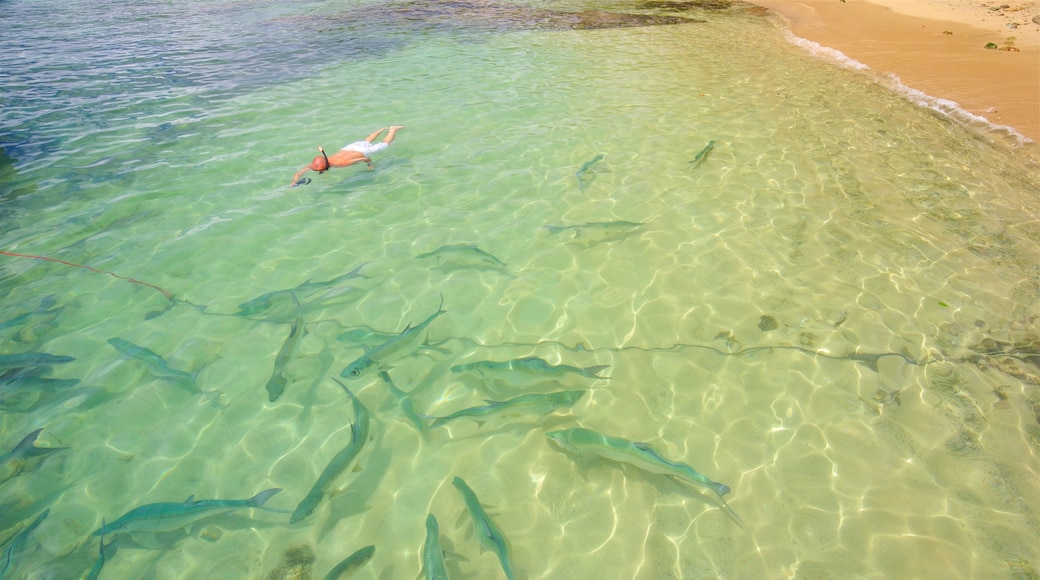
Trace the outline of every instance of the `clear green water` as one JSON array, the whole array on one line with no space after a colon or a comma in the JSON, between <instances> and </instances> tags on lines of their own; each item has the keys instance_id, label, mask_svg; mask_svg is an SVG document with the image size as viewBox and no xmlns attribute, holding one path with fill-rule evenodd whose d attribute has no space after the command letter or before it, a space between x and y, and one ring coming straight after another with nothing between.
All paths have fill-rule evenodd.
<instances>
[{"instance_id":1,"label":"clear green water","mask_svg":"<svg viewBox=\"0 0 1040 580\"><path fill-rule=\"evenodd\" d=\"M356 578L415 578L429 512L437 515L453 578L504 578L496 556L479 548L451 480L460 475L476 491L507 539L517 578L1038 577L1040 426L1038 182L1030 151L960 126L878 86L869 74L836 68L790 45L770 22L745 10L688 13L706 23L589 30L531 26L533 15L476 4L442 18L443 4L149 2L135 4L8 0L0 13L2 250L89 265L151 286L51 261L0 255L0 353L43 352L76 358L36 377L80 381L49 389L27 379L0 387L0 454L40 427L39 445L70 448L29 462L26 471L0 485L0 542L10 539L49 507L49 515L10 558L11 577L64 578L85 575L98 555L94 529L142 504L200 499L243 499L278 486L267 506L292 511L350 435L351 404L331 378L364 353L357 332L397 333L446 308L427 328L431 348L395 361L389 375L422 414L438 415L526 393L586 388L589 392L567 413L457 421L420 435L375 374L350 384L372 416L372 440L311 517L290 525L286 514L246 509L207 519L149 549L125 533L102 578L263 578L275 573L292 548L315 554L309 573L319 578L355 549L374 543L377 553ZM545 432L579 426L643 443L733 488L725 498L744 525L728 516L713 493L603 460L584 461L549 444ZM305 332L285 371L292 381L274 404L264 389L296 313L289 302L249 318L229 315L256 296L341 276L362 264L365 275L302 297ZM391 123L407 125L369 173L358 166L315 175L308 186L287 187L321 144L331 151ZM453 365L530 356L581 367L607 364L606 379L486 380L450 370ZM107 342L114 336L148 348L220 396L219 406L123 356ZM451 244L473 244L508 264L504 268L454 255L419 257ZM547 227L616 221L639 226L553 233ZM699 165L689 163L711 140L715 147ZM598 155L604 156L579 179L575 172ZM647 13L617 2L603 8Z\"/></svg>"}]
</instances>

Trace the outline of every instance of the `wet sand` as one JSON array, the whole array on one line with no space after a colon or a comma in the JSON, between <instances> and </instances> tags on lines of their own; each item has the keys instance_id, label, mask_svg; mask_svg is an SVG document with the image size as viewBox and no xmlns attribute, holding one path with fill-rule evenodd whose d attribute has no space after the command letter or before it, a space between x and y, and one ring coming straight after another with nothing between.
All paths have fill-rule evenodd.
<instances>
[{"instance_id":1,"label":"wet sand","mask_svg":"<svg viewBox=\"0 0 1040 580\"><path fill-rule=\"evenodd\" d=\"M1040 25L1031 20L1036 16L1040 21L1040 1L1015 2L1000 10L991 9L1005 3L973 0L928 0L913 3L897 0L794 0L755 0L781 16L796 35L837 50L879 72L896 74L904 85L932 96L956 102L961 108L994 124L1012 127L1019 135L1040 143ZM987 43L994 43L999 49L985 49Z\"/></svg>"}]
</instances>

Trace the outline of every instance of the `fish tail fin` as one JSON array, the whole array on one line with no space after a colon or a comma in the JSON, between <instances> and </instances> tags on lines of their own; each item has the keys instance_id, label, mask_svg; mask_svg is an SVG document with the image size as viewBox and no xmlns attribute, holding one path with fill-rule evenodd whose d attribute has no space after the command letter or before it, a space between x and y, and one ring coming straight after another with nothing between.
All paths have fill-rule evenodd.
<instances>
[{"instance_id":1,"label":"fish tail fin","mask_svg":"<svg viewBox=\"0 0 1040 580\"><path fill-rule=\"evenodd\" d=\"M610 367L610 365L599 365L595 366L586 367L583 369L586 376L597 378L605 379L609 379L609 377L605 377L599 376L598 372L599 373Z\"/></svg>"},{"instance_id":2,"label":"fish tail fin","mask_svg":"<svg viewBox=\"0 0 1040 580\"><path fill-rule=\"evenodd\" d=\"M356 397L352 391L340 380L332 377L334 381L338 383L352 400L356 399Z\"/></svg>"},{"instance_id":3,"label":"fish tail fin","mask_svg":"<svg viewBox=\"0 0 1040 580\"><path fill-rule=\"evenodd\" d=\"M41 428L29 434L12 450L11 455L16 457L20 456L28 458L42 456L57 451L67 449L66 447L35 447L35 441L43 429Z\"/></svg>"},{"instance_id":4,"label":"fish tail fin","mask_svg":"<svg viewBox=\"0 0 1040 580\"><path fill-rule=\"evenodd\" d=\"M280 488L271 488L260 492L251 498L250 498L249 502L252 507L263 507L268 499L283 490Z\"/></svg>"},{"instance_id":5,"label":"fish tail fin","mask_svg":"<svg viewBox=\"0 0 1040 580\"><path fill-rule=\"evenodd\" d=\"M359 271L370 262L368 261L362 263L355 268L346 275L351 278L356 277L365 278L369 277Z\"/></svg>"},{"instance_id":6,"label":"fish tail fin","mask_svg":"<svg viewBox=\"0 0 1040 580\"><path fill-rule=\"evenodd\" d=\"M542 226L550 231L550 235L561 233L566 228L559 226L549 225Z\"/></svg>"},{"instance_id":7,"label":"fish tail fin","mask_svg":"<svg viewBox=\"0 0 1040 580\"><path fill-rule=\"evenodd\" d=\"M11 453L12 457L20 454L24 455L34 449L39 449L34 446L36 440L43 429L39 428L25 436L14 448Z\"/></svg>"},{"instance_id":8,"label":"fish tail fin","mask_svg":"<svg viewBox=\"0 0 1040 580\"><path fill-rule=\"evenodd\" d=\"M118 550L119 546L119 538L113 540L106 544L103 544L99 549L99 553L106 561L112 559L116 554Z\"/></svg>"}]
</instances>

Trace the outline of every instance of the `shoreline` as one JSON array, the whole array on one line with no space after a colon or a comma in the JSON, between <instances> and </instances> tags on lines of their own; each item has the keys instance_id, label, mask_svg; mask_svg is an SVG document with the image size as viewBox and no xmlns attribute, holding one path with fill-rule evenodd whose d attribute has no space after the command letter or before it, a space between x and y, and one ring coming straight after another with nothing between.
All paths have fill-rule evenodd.
<instances>
[{"instance_id":1,"label":"shoreline","mask_svg":"<svg viewBox=\"0 0 1040 580\"><path fill-rule=\"evenodd\" d=\"M1040 145L1040 25L1032 20L1035 15L1040 22L1040 0L1027 0L996 11L990 8L1007 5L977 0L927 0L911 5L899 0L752 0L779 17L795 37L841 52L846 58L863 64L879 75L893 75L912 98L919 92L930 97L925 104L970 124L986 122L994 130L1005 132L1032 148ZM986 49L987 42L995 44L999 49ZM959 116L954 109L968 113Z\"/></svg>"}]
</instances>

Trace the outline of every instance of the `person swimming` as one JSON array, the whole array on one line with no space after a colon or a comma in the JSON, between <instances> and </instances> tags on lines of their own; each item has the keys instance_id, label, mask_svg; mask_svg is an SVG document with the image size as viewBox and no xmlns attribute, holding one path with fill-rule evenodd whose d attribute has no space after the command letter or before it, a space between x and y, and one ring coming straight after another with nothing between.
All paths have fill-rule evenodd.
<instances>
[{"instance_id":1,"label":"person swimming","mask_svg":"<svg viewBox=\"0 0 1040 580\"><path fill-rule=\"evenodd\" d=\"M292 186L310 183L309 179L300 180L305 172L312 170L320 174L334 167L346 167L359 162L365 162L369 170L373 170L374 166L372 162L371 155L387 148L393 141L398 131L405 126L391 126L377 130L361 141L357 141L347 145L330 157L320 145L318 149L321 155L314 157L311 163L297 172L293 177ZM388 132L380 143L374 142L383 131Z\"/></svg>"}]
</instances>

